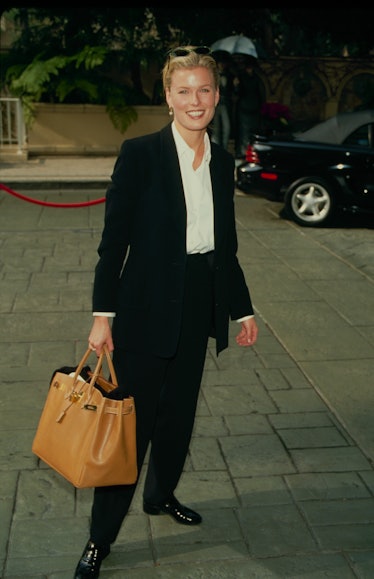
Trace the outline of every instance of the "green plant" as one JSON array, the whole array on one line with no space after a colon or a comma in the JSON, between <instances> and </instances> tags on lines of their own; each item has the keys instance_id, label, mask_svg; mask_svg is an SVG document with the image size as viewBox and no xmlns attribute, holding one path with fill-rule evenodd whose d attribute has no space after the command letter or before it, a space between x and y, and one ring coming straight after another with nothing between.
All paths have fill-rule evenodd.
<instances>
[{"instance_id":1,"label":"green plant","mask_svg":"<svg viewBox=\"0 0 374 579\"><path fill-rule=\"evenodd\" d=\"M104 46L85 46L82 50L70 56L60 54L43 60L42 55L37 55L30 64L24 66L17 64L8 68L5 77L5 83L9 88L11 94L21 99L26 123L29 127L34 119L36 102L78 103L105 104L109 116L114 126L123 133L131 123L137 120L137 112L132 104L136 99L134 91L114 80L110 75L110 65L115 55Z\"/></svg>"}]
</instances>

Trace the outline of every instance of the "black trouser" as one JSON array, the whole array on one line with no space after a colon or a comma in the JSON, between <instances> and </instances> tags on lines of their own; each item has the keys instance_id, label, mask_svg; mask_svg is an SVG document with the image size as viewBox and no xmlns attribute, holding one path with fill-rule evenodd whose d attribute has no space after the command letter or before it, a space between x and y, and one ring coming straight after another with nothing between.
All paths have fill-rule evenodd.
<instances>
[{"instance_id":1,"label":"black trouser","mask_svg":"<svg viewBox=\"0 0 374 579\"><path fill-rule=\"evenodd\" d=\"M156 505L166 500L173 494L182 473L190 442L205 359L213 306L213 291L211 261L212 255L195 254L187 257L184 306L179 343L175 357L168 359L160 358L150 354L128 352L120 349L115 349L113 353L113 361L119 385L128 393L134 396L136 409L138 468L140 472L149 443L151 442L150 456L143 494L145 500ZM136 483L132 485L101 487L95 489L93 502L90 539L98 544L105 544L114 542L130 506L136 487Z\"/></svg>"}]
</instances>

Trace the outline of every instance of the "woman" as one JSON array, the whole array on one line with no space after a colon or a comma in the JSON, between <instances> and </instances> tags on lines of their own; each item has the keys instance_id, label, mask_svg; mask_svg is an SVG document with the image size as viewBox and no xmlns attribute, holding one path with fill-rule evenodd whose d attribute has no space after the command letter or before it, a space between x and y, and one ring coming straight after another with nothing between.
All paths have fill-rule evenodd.
<instances>
[{"instance_id":1,"label":"woman","mask_svg":"<svg viewBox=\"0 0 374 579\"><path fill-rule=\"evenodd\" d=\"M178 524L197 525L203 520L198 513L180 503L173 494L182 473L190 442L209 336L215 336L217 356L228 344L229 317L242 323L236 341L241 346L250 346L255 343L258 331L247 286L236 256L237 244L234 211L234 160L229 153L209 140L207 128L213 118L219 95L217 66L207 47L180 47L170 52L163 69L163 83L166 99L173 121L159 132L125 141L115 165L110 186L107 191L104 228L98 250L99 258L95 272L93 295L93 324L89 337L89 345L99 355L105 343L112 353L119 386L114 395L120 398L132 393L136 404L138 467L140 471L150 441L151 449L143 494L143 509L150 515L169 514ZM95 488L89 539L75 572L75 579L98 577L102 560L108 555L127 513L136 487L135 485Z\"/></svg>"}]
</instances>

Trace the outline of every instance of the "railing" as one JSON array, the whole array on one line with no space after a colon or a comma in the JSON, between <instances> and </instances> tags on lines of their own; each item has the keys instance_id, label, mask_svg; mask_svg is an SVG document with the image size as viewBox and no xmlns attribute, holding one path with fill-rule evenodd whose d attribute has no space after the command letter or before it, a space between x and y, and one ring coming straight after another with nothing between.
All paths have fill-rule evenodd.
<instances>
[{"instance_id":1,"label":"railing","mask_svg":"<svg viewBox=\"0 0 374 579\"><path fill-rule=\"evenodd\" d=\"M18 154L22 154L25 146L26 132L23 117L22 107L20 99L16 98L0 97L0 146L3 150L12 149L16 149Z\"/></svg>"}]
</instances>

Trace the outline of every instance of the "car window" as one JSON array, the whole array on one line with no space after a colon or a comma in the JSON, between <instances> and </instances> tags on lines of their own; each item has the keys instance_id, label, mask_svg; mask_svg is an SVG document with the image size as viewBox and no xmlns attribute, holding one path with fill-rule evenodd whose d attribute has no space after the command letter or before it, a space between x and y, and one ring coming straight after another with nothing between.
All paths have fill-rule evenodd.
<instances>
[{"instance_id":1,"label":"car window","mask_svg":"<svg viewBox=\"0 0 374 579\"><path fill-rule=\"evenodd\" d=\"M344 144L350 145L354 145L364 147L369 147L369 125L367 124L360 127L352 133L345 139Z\"/></svg>"}]
</instances>

